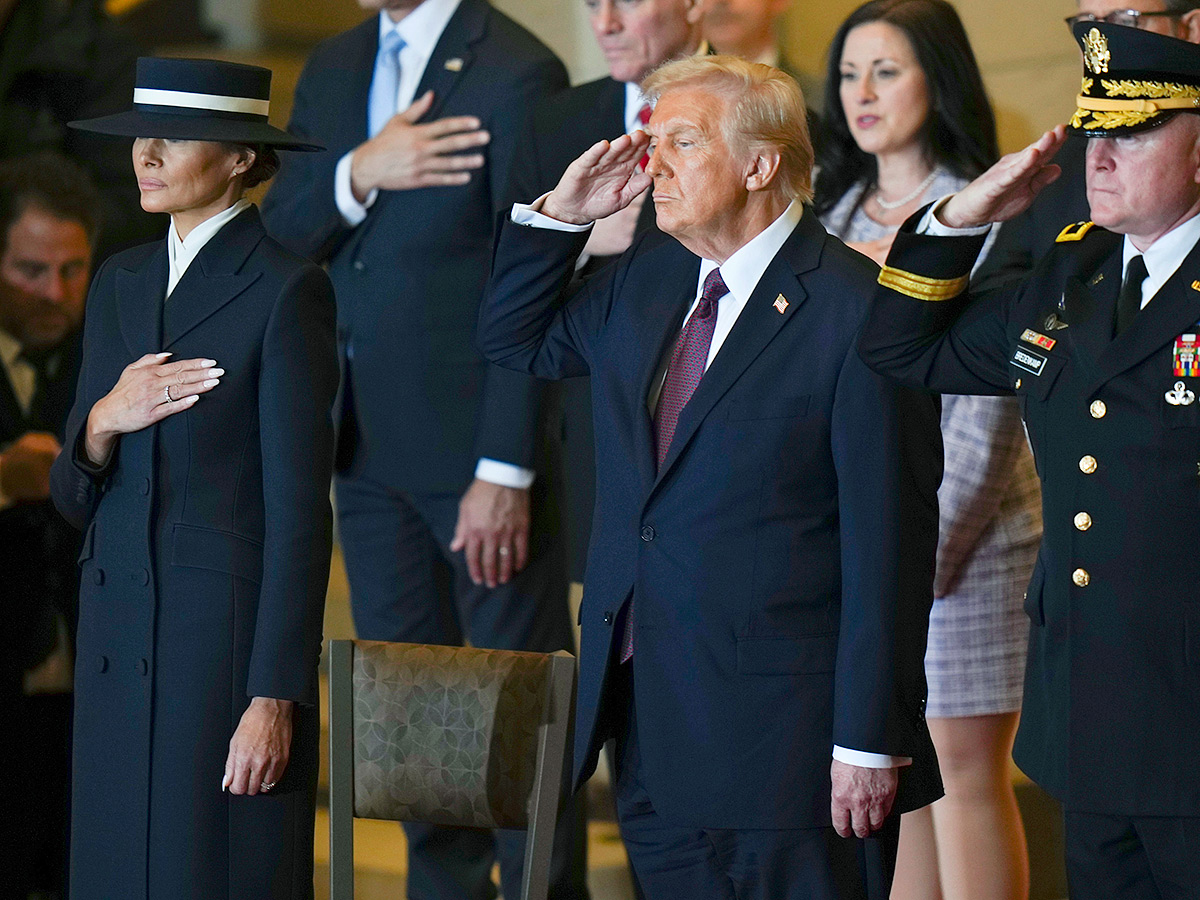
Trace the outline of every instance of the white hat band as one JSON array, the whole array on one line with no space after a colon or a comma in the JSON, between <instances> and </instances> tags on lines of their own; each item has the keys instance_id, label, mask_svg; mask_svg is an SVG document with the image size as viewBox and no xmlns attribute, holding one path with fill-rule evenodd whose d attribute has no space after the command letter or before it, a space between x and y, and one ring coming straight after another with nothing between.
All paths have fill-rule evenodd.
<instances>
[{"instance_id":1,"label":"white hat band","mask_svg":"<svg viewBox=\"0 0 1200 900\"><path fill-rule=\"evenodd\" d=\"M135 87L133 101L137 105L165 106L257 115L267 118L269 110L269 101L250 98Z\"/></svg>"}]
</instances>

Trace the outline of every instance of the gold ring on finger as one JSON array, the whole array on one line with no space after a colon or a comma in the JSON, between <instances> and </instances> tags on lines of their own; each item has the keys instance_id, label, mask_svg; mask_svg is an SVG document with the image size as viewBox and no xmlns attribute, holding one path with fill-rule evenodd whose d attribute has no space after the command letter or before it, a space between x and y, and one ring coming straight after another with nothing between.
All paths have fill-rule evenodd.
<instances>
[{"instance_id":1,"label":"gold ring on finger","mask_svg":"<svg viewBox=\"0 0 1200 900\"><path fill-rule=\"evenodd\" d=\"M497 549L498 554L501 556L507 556L510 552L510 548L506 546L502 546Z\"/></svg>"}]
</instances>

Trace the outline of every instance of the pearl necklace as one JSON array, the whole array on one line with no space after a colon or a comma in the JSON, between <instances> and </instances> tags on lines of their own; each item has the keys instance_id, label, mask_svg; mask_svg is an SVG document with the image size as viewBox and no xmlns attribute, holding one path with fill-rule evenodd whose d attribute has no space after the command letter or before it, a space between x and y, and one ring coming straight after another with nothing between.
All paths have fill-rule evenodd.
<instances>
[{"instance_id":1,"label":"pearl necklace","mask_svg":"<svg viewBox=\"0 0 1200 900\"><path fill-rule=\"evenodd\" d=\"M905 206L920 197L933 182L937 174L936 168L909 194L897 201L887 201L883 199L877 186L874 195L875 201L880 208L890 212Z\"/></svg>"}]
</instances>

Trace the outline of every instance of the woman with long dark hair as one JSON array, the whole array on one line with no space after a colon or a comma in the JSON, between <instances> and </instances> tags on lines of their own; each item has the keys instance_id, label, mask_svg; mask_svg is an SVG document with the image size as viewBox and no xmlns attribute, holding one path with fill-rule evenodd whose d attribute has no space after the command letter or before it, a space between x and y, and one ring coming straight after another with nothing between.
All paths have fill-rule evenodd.
<instances>
[{"instance_id":1,"label":"woman with long dark hair","mask_svg":"<svg viewBox=\"0 0 1200 900\"><path fill-rule=\"evenodd\" d=\"M946 796L932 806L904 816L893 900L1022 900L1028 893L1028 864L1008 764L1020 706L1028 625L1021 602L1042 533L1038 482L1014 398L944 396L941 418L946 472L939 493L941 516L934 600L926 658L929 695L926 716L942 769ZM827 229L882 264L898 227L923 205L959 189L998 158L994 120L965 30L954 8L943 0L874 0L856 9L838 31L830 51L816 208Z\"/></svg>"}]
</instances>

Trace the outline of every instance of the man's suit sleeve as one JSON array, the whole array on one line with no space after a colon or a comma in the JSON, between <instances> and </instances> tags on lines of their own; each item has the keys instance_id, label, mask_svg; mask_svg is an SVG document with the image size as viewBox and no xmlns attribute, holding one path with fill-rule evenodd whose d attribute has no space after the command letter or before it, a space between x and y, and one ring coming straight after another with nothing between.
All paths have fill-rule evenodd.
<instances>
[{"instance_id":1,"label":"man's suit sleeve","mask_svg":"<svg viewBox=\"0 0 1200 900\"><path fill-rule=\"evenodd\" d=\"M334 188L335 171L340 154L332 148L319 152L294 152L283 154L287 157L262 202L262 217L269 233L291 250L319 264L327 262L340 243L351 230L337 209ZM346 98L326 89L326 82L335 77L337 71L325 71L322 55L314 54L304 69L297 85L288 130L297 137L332 147L331 135L327 133L332 103L346 103Z\"/></svg>"},{"instance_id":2,"label":"man's suit sleeve","mask_svg":"<svg viewBox=\"0 0 1200 900\"><path fill-rule=\"evenodd\" d=\"M838 380L832 416L832 448L837 474L841 548L842 598L835 680L833 744L894 757L920 756L917 726L924 689L923 661L932 594L933 562L937 539L937 489L943 462L936 398L903 388L870 371L851 347Z\"/></svg>"},{"instance_id":3,"label":"man's suit sleeve","mask_svg":"<svg viewBox=\"0 0 1200 900\"><path fill-rule=\"evenodd\" d=\"M878 285L859 339L859 352L871 368L906 385L944 393L993 395L1009 393L1007 325L1012 307L1020 295L1025 282L1008 284L978 295L967 287L970 270L983 244L984 237L934 237L912 233L911 227L923 213L917 212L897 235Z\"/></svg>"},{"instance_id":4,"label":"man's suit sleeve","mask_svg":"<svg viewBox=\"0 0 1200 900\"><path fill-rule=\"evenodd\" d=\"M475 451L477 457L502 461L528 469L535 468L538 424L545 385L537 379L490 364L486 373ZM531 65L508 100L492 119L496 124L506 123L504 127L493 127L489 163L489 172L494 221L511 206L510 191L511 172L520 146L528 142L531 136L529 125L533 108L545 97L568 86L566 71L558 57L549 56Z\"/></svg>"}]
</instances>

